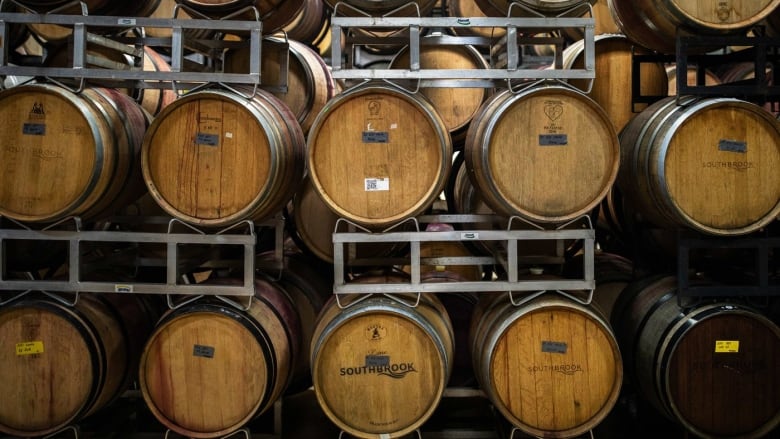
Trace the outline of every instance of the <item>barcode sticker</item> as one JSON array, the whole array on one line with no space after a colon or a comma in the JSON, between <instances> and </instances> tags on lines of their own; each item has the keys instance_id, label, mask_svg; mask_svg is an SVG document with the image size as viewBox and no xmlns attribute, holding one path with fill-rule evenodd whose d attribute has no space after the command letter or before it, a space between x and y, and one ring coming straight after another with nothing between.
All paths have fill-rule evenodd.
<instances>
[{"instance_id":1,"label":"barcode sticker","mask_svg":"<svg viewBox=\"0 0 780 439\"><path fill-rule=\"evenodd\" d=\"M389 191L390 189L389 178L366 178L365 181L365 191L369 192L378 191Z\"/></svg>"}]
</instances>

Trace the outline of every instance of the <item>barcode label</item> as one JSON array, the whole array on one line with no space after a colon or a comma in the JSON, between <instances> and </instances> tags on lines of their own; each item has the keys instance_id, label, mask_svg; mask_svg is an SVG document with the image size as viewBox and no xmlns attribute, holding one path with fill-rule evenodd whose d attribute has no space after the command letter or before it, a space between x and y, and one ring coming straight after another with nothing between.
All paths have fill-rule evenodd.
<instances>
[{"instance_id":1,"label":"barcode label","mask_svg":"<svg viewBox=\"0 0 780 439\"><path fill-rule=\"evenodd\" d=\"M376 191L390 191L389 184L389 178L369 178L365 180L365 191L369 192Z\"/></svg>"}]
</instances>

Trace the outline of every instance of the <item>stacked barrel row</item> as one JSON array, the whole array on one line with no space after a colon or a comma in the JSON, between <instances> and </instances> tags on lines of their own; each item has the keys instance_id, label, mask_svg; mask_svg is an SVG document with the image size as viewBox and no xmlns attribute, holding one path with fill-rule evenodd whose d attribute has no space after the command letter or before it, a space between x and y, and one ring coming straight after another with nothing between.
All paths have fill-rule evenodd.
<instances>
[{"instance_id":1,"label":"stacked barrel row","mask_svg":"<svg viewBox=\"0 0 780 439\"><path fill-rule=\"evenodd\" d=\"M331 237L337 218L345 218L376 232L427 211L444 191L454 213L495 213L553 226L595 211L617 182L632 213L666 229L689 228L710 235L746 235L768 226L780 212L778 121L761 107L733 99L666 98L634 117L629 90L632 51L667 51L674 33L646 41L632 33L601 35L596 40L596 78L592 92L585 83L535 85L518 93L464 88L431 88L414 94L381 81L354 87L335 83L314 43L323 23L317 22L300 42L289 40L290 70L287 93L215 88L188 94L147 111L116 90L92 89L77 94L51 85L20 86L0 94L6 129L2 135L0 214L24 222L48 224L76 214L92 221L112 213L147 191L165 213L197 226L214 229L268 218L286 206L291 207L291 232L301 249L333 263ZM674 304L674 280L650 281L625 289L612 313L555 296L545 296L517 307L507 295L465 296L468 318L458 326L444 296L404 297L373 296L360 302L305 304L312 301L259 276L254 304L247 312L221 301L199 301L163 315L140 354L139 382L151 411L167 428L192 437L224 437L264 411L287 389L304 387L308 370L322 409L338 427L357 437L399 437L421 426L431 416L465 352L481 387L506 420L529 435L572 438L597 426L615 406L626 366L627 376L659 410L703 437L759 437L777 426L780 407L776 372L779 332L772 322L741 303L724 302L684 311ZM121 386L111 384L108 397L93 382L88 399L28 426L23 419L49 396L45 392L22 395L17 389L31 365L21 366L9 375L7 392L27 401L1 422L11 434L36 436L66 425L106 404ZM730 24L711 27L687 16L702 16L702 22L712 22L711 11L681 2L663 3L677 21L649 26L719 33L738 32L767 17L777 2L746 6L726 4L716 19ZM45 341L32 316L19 320L13 312L56 308L69 323L79 308L62 310L43 298L2 308L14 354L4 361L41 361L59 341ZM421 46L421 67L486 68L485 54L466 46ZM262 13L265 33L290 28L318 10L305 2L273 2ZM613 14L617 25L670 18L641 2L600 2L595 10ZM182 2L180 13L217 17L241 11L256 2ZM649 64L640 73L643 94L667 95L668 80L663 65ZM488 0L451 3L450 8L501 16L527 9ZM263 39L263 82L276 83L281 38ZM538 13L556 15L582 1L526 3ZM354 2L356 8L380 15L404 5L390 2ZM227 53L225 71L245 71L246 53ZM568 67L583 64L582 46L572 43L564 56ZM410 56L401 48L388 57L392 66L406 69ZM353 281L393 284L399 277L369 275ZM373 246L365 252L393 255L404 248ZM103 13L146 14L108 9L106 5L89 4ZM86 353L78 357L98 364L101 354ZM420 12L430 13L436 2L419 2ZM734 412L733 400L754 401ZM711 382L734 384L715 393ZM702 380L690 382L690 363ZM452 166L455 151L464 165ZM45 367L58 368L56 357Z\"/></svg>"}]
</instances>

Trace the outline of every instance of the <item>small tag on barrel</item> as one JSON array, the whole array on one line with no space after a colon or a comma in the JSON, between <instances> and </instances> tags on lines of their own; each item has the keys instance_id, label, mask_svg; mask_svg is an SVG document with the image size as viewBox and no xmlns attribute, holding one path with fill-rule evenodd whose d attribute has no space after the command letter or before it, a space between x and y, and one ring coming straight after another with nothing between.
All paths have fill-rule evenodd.
<instances>
[{"instance_id":1,"label":"small tag on barrel","mask_svg":"<svg viewBox=\"0 0 780 439\"><path fill-rule=\"evenodd\" d=\"M715 342L715 353L739 353L739 340L719 340Z\"/></svg>"},{"instance_id":2,"label":"small tag on barrel","mask_svg":"<svg viewBox=\"0 0 780 439\"><path fill-rule=\"evenodd\" d=\"M565 354L567 351L567 344L563 342L542 341L542 352L548 353L552 353Z\"/></svg>"},{"instance_id":3,"label":"small tag on barrel","mask_svg":"<svg viewBox=\"0 0 780 439\"><path fill-rule=\"evenodd\" d=\"M31 342L24 342L16 344L16 356L22 356L40 354L44 352L44 346L42 341L33 341Z\"/></svg>"},{"instance_id":4,"label":"small tag on barrel","mask_svg":"<svg viewBox=\"0 0 780 439\"><path fill-rule=\"evenodd\" d=\"M719 145L718 147L720 151L729 152L743 153L747 153L747 143L733 140L723 139L719 141Z\"/></svg>"},{"instance_id":5,"label":"small tag on barrel","mask_svg":"<svg viewBox=\"0 0 780 439\"><path fill-rule=\"evenodd\" d=\"M198 145L215 146L219 146L219 136L215 134L197 133L195 139L195 143Z\"/></svg>"},{"instance_id":6,"label":"small tag on barrel","mask_svg":"<svg viewBox=\"0 0 780 439\"><path fill-rule=\"evenodd\" d=\"M41 136L46 134L46 125L38 123L25 123L22 130L24 135L39 135Z\"/></svg>"},{"instance_id":7,"label":"small tag on barrel","mask_svg":"<svg viewBox=\"0 0 780 439\"><path fill-rule=\"evenodd\" d=\"M210 346L198 345L194 345L193 352L193 356L207 358L213 358L214 356L215 348Z\"/></svg>"},{"instance_id":8,"label":"small tag on barrel","mask_svg":"<svg viewBox=\"0 0 780 439\"><path fill-rule=\"evenodd\" d=\"M362 139L363 143L389 143L389 132L371 131L362 131Z\"/></svg>"},{"instance_id":9,"label":"small tag on barrel","mask_svg":"<svg viewBox=\"0 0 780 439\"><path fill-rule=\"evenodd\" d=\"M382 367L390 365L390 357L383 355L367 355L365 358L365 366L370 367Z\"/></svg>"},{"instance_id":10,"label":"small tag on barrel","mask_svg":"<svg viewBox=\"0 0 780 439\"><path fill-rule=\"evenodd\" d=\"M564 146L568 144L568 138L567 134L539 134L539 146Z\"/></svg>"}]
</instances>

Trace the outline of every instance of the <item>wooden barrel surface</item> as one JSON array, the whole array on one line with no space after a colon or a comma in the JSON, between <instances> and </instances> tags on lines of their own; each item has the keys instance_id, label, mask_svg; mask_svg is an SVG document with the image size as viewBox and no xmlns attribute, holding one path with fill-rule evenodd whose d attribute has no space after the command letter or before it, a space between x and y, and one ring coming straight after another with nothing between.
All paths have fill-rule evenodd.
<instances>
[{"instance_id":1,"label":"wooden barrel surface","mask_svg":"<svg viewBox=\"0 0 780 439\"><path fill-rule=\"evenodd\" d=\"M489 16L514 16L518 15L523 16L537 16L540 14L553 15L557 15L565 11L570 10L586 2L595 4L596 0L521 0L517 1L505 0L476 0L477 5Z\"/></svg>"},{"instance_id":2,"label":"wooden barrel surface","mask_svg":"<svg viewBox=\"0 0 780 439\"><path fill-rule=\"evenodd\" d=\"M261 2L254 0L175 0L180 4L207 16L217 19L221 19L229 16L241 20L256 20L255 9L259 16L262 26L263 33L270 34L282 29L294 20L305 3L305 0L269 0Z\"/></svg>"},{"instance_id":3,"label":"wooden barrel surface","mask_svg":"<svg viewBox=\"0 0 780 439\"><path fill-rule=\"evenodd\" d=\"M634 105L632 93L632 66L634 54L648 54L646 50L635 46L622 34L602 34L595 36L595 78L592 83L592 88L588 94L593 99L606 111L618 134L633 116L646 107L646 103ZM642 96L667 96L668 87L666 71L662 63L639 63L640 92ZM585 50L584 40L579 40L566 48L562 55L564 68L584 69L585 57ZM569 80L568 83L587 93L590 80ZM617 94L616 90L624 90Z\"/></svg>"},{"instance_id":4,"label":"wooden barrel surface","mask_svg":"<svg viewBox=\"0 0 780 439\"><path fill-rule=\"evenodd\" d=\"M453 17L487 17L485 13L474 0L450 0L447 2L449 15ZM498 39L502 37L506 34L506 28L500 27L490 28L492 27L483 27L460 26L451 28L454 34L461 36L478 36Z\"/></svg>"},{"instance_id":5,"label":"wooden barrel surface","mask_svg":"<svg viewBox=\"0 0 780 439\"><path fill-rule=\"evenodd\" d=\"M377 16L389 14L396 16L418 16L418 11L420 16L427 16L437 4L437 0L349 0L345 1L335 0L323 0L331 9L335 9L337 15L354 15L358 13L355 9L364 13Z\"/></svg>"},{"instance_id":6,"label":"wooden barrel surface","mask_svg":"<svg viewBox=\"0 0 780 439\"><path fill-rule=\"evenodd\" d=\"M283 30L285 31L289 39L310 45L315 42L317 38L328 23L328 17L330 13L325 6L325 2L321 0L304 0L304 4L299 10L292 22L285 26Z\"/></svg>"},{"instance_id":7,"label":"wooden barrel surface","mask_svg":"<svg viewBox=\"0 0 780 439\"><path fill-rule=\"evenodd\" d=\"M166 212L175 217L193 224L209 227L227 226L244 220L260 220L272 216L288 202L302 180L305 164L305 140L299 124L287 106L272 95L261 90L251 99L232 92L220 90L205 90L184 96L166 107L154 120L145 137L141 155L143 175L150 193Z\"/></svg>"},{"instance_id":8,"label":"wooden barrel surface","mask_svg":"<svg viewBox=\"0 0 780 439\"><path fill-rule=\"evenodd\" d=\"M340 216L366 226L378 228L396 223L419 214L429 207L441 192L447 181L452 153L452 144L446 126L433 107L424 97L406 92L393 86L372 83L349 90L335 97L317 117L308 135L308 162L311 181L323 201Z\"/></svg>"},{"instance_id":9,"label":"wooden barrel surface","mask_svg":"<svg viewBox=\"0 0 780 439\"><path fill-rule=\"evenodd\" d=\"M780 328L756 311L735 303L704 303L684 310L677 305L677 278L657 276L630 284L618 300L613 318L614 328L626 362L626 370L640 394L664 414L682 424L690 431L703 438L761 438L780 424L780 379L776 371L780 354Z\"/></svg>"},{"instance_id":10,"label":"wooden barrel surface","mask_svg":"<svg viewBox=\"0 0 780 439\"><path fill-rule=\"evenodd\" d=\"M263 85L274 86L283 83L284 68L286 68L286 92L272 91L274 95L285 103L296 116L305 135L308 132L315 119L325 105L338 91L338 87L328 67L322 57L312 49L301 42L274 37L265 37L262 44L261 75ZM249 71L249 48L228 52L225 68L226 72L235 73L244 73Z\"/></svg>"},{"instance_id":11,"label":"wooden barrel surface","mask_svg":"<svg viewBox=\"0 0 780 439\"><path fill-rule=\"evenodd\" d=\"M301 246L301 250L309 252L321 260L330 264L334 263L334 248L332 235L336 230L337 223L339 218L322 200L315 190L307 176L298 192L293 197L290 229L294 239ZM355 258L375 258L399 256L405 245L399 243L388 243L367 242L363 243L354 243L354 250L349 249L351 244L344 245L346 255L352 250ZM341 224L337 232L343 233L348 231L347 225Z\"/></svg>"},{"instance_id":12,"label":"wooden barrel surface","mask_svg":"<svg viewBox=\"0 0 780 439\"><path fill-rule=\"evenodd\" d=\"M0 94L0 116L5 122L0 132L3 148L0 153L0 214L20 221L41 222L52 222L71 216L78 216L88 220L117 208L141 195L143 187L132 181L137 175L139 148L149 122L140 106L127 96L110 89L86 89L80 95L52 85L34 84L7 89Z\"/></svg>"},{"instance_id":13,"label":"wooden barrel surface","mask_svg":"<svg viewBox=\"0 0 780 439\"><path fill-rule=\"evenodd\" d=\"M647 48L663 53L675 53L677 32L692 34L723 34L736 33L762 21L780 4L780 0L724 1L716 2L700 2L696 0L607 0L613 16L621 29L630 39Z\"/></svg>"},{"instance_id":14,"label":"wooden barrel surface","mask_svg":"<svg viewBox=\"0 0 780 439\"><path fill-rule=\"evenodd\" d=\"M392 298L382 295L375 295L353 303L354 297L341 298L342 310L332 298L319 316L311 347L311 359L314 388L319 405L335 425L352 436L363 438L399 438L415 430L429 418L437 406L448 381L452 366L453 344L452 326L443 306L433 295L421 295L419 304L415 308L416 295L400 294ZM375 277L364 281L387 283L393 279Z\"/></svg>"},{"instance_id":15,"label":"wooden barrel surface","mask_svg":"<svg viewBox=\"0 0 780 439\"><path fill-rule=\"evenodd\" d=\"M631 121L621 134L622 158L618 183L626 201L649 222L660 227L693 229L703 233L715 235L739 235L755 231L772 221L780 211L780 175L776 171L780 165L780 126L770 113L757 105L735 99L717 98L684 98L678 106L676 98L670 97L653 104Z\"/></svg>"},{"instance_id":16,"label":"wooden barrel surface","mask_svg":"<svg viewBox=\"0 0 780 439\"><path fill-rule=\"evenodd\" d=\"M623 373L621 355L608 322L595 308L581 305L561 296L545 295L518 306L512 305L506 292L483 296L474 313L471 330L471 349L476 375L481 387L502 415L513 425L525 433L538 437L555 438L576 437L592 429L601 422L615 405L622 383Z\"/></svg>"},{"instance_id":17,"label":"wooden barrel surface","mask_svg":"<svg viewBox=\"0 0 780 439\"><path fill-rule=\"evenodd\" d=\"M697 84L698 80L697 75L698 75L696 66L688 66L685 77L686 77L686 85L691 86L712 86L720 84L722 81L715 73L708 69L703 70L704 84ZM677 71L676 66L670 66L666 68L666 72L668 80L668 96L675 96L679 94L677 84L678 84Z\"/></svg>"},{"instance_id":18,"label":"wooden barrel surface","mask_svg":"<svg viewBox=\"0 0 780 439\"><path fill-rule=\"evenodd\" d=\"M47 297L24 298L0 309L0 358L4 367L0 370L0 387L4 403L0 405L0 431L14 436L31 437L41 436L55 432L88 416L107 406L127 388L135 374L133 366L137 363L140 352L138 344L143 343L153 324L146 310L136 298L114 298L82 293L75 306L69 306Z\"/></svg>"},{"instance_id":19,"label":"wooden barrel surface","mask_svg":"<svg viewBox=\"0 0 780 439\"><path fill-rule=\"evenodd\" d=\"M141 104L143 108L153 116L159 114L161 110L178 98L172 89L164 88L142 88L136 90L136 98ZM144 46L143 65L144 71L157 72L170 72L171 68L167 61L154 49L148 46Z\"/></svg>"},{"instance_id":20,"label":"wooden barrel surface","mask_svg":"<svg viewBox=\"0 0 780 439\"><path fill-rule=\"evenodd\" d=\"M452 87L425 87L420 89L421 93L427 97L442 118L452 137L454 143L461 144L469 123L489 94L489 89L485 88ZM419 55L420 69L464 69L468 70L489 69L488 65L482 56L472 45L425 45L425 39L422 40ZM408 47L403 49L395 55L390 63L389 68L410 69L410 56Z\"/></svg>"},{"instance_id":21,"label":"wooden barrel surface","mask_svg":"<svg viewBox=\"0 0 780 439\"><path fill-rule=\"evenodd\" d=\"M522 216L529 220L549 223L562 222L586 214L596 206L606 194L617 176L619 161L619 142L614 126L603 109L586 95L565 87L557 86L541 86L514 93L505 90L494 95L484 104L469 128L464 149L466 164L470 179L486 204L499 214Z\"/></svg>"},{"instance_id":22,"label":"wooden barrel surface","mask_svg":"<svg viewBox=\"0 0 780 439\"><path fill-rule=\"evenodd\" d=\"M139 367L139 385L145 402L155 418L172 431L188 437L199 438L223 437L232 433L273 405L288 385L300 346L300 321L291 301L280 288L258 278L255 283L256 292L249 310L243 311L221 302L196 302L169 312L163 316L145 347Z\"/></svg>"}]
</instances>

